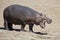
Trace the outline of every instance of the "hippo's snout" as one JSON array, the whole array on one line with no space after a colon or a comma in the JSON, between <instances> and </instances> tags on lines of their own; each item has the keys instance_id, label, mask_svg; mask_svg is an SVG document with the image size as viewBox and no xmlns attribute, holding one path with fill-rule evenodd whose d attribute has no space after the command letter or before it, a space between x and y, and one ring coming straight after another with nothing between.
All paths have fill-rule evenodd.
<instances>
[{"instance_id":1,"label":"hippo's snout","mask_svg":"<svg viewBox=\"0 0 60 40\"><path fill-rule=\"evenodd\" d=\"M51 24L52 23L52 19L50 19L46 21L48 22L46 23Z\"/></svg>"}]
</instances>

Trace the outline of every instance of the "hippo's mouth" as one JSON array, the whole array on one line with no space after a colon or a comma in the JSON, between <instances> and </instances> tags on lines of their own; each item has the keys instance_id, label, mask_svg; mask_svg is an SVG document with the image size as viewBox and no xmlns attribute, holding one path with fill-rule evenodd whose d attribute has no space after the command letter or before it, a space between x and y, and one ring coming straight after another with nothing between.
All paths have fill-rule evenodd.
<instances>
[{"instance_id":1,"label":"hippo's mouth","mask_svg":"<svg viewBox=\"0 0 60 40\"><path fill-rule=\"evenodd\" d=\"M46 27L45 23L44 25L40 25L40 27L44 29Z\"/></svg>"},{"instance_id":2,"label":"hippo's mouth","mask_svg":"<svg viewBox=\"0 0 60 40\"><path fill-rule=\"evenodd\" d=\"M45 22L46 24L46 20L45 20L41 22L40 23L40 27L44 29L46 27Z\"/></svg>"}]
</instances>

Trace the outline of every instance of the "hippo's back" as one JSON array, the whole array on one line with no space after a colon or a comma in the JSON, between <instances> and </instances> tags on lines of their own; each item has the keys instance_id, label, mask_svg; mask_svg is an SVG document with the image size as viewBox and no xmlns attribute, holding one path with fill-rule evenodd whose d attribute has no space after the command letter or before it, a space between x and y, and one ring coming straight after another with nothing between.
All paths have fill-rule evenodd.
<instances>
[{"instance_id":1,"label":"hippo's back","mask_svg":"<svg viewBox=\"0 0 60 40\"><path fill-rule=\"evenodd\" d=\"M8 14L12 16L14 16L18 15L19 17L23 15L24 16L28 16L26 15L32 16L36 15L37 12L30 8L25 6L18 5L14 4L16 5L11 5L6 8L5 10L6 11L4 12L8 11ZM5 14L6 14L7 13L5 13Z\"/></svg>"},{"instance_id":2,"label":"hippo's back","mask_svg":"<svg viewBox=\"0 0 60 40\"><path fill-rule=\"evenodd\" d=\"M39 13L28 7L22 6L21 5L17 5L15 4L15 5L11 5L6 8L5 8L4 13L3 13L4 19L8 19L10 23L11 21L15 23L17 22L17 23L21 21L25 21L25 20L35 20L37 14L39 15ZM18 21L18 22L17 21Z\"/></svg>"}]
</instances>

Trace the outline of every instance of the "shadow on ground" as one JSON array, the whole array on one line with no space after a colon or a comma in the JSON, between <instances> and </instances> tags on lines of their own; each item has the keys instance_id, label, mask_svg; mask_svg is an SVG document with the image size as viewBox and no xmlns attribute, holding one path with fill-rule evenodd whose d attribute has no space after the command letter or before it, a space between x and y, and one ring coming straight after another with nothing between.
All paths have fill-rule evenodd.
<instances>
[{"instance_id":1,"label":"shadow on ground","mask_svg":"<svg viewBox=\"0 0 60 40\"><path fill-rule=\"evenodd\" d=\"M48 34L46 33L36 32L32 32L35 34L46 35ZM21 29L13 29L13 30L8 30L11 31L15 30L16 31L21 31ZM7 30L3 27L0 27L0 29ZM28 32L26 30L23 31Z\"/></svg>"},{"instance_id":2,"label":"shadow on ground","mask_svg":"<svg viewBox=\"0 0 60 40\"><path fill-rule=\"evenodd\" d=\"M5 29L4 27L0 27L0 29L6 30Z\"/></svg>"},{"instance_id":3,"label":"shadow on ground","mask_svg":"<svg viewBox=\"0 0 60 40\"><path fill-rule=\"evenodd\" d=\"M20 31L20 29L12 29L16 31ZM3 27L0 27L0 29L7 30ZM11 31L13 30L8 30Z\"/></svg>"},{"instance_id":4,"label":"shadow on ground","mask_svg":"<svg viewBox=\"0 0 60 40\"><path fill-rule=\"evenodd\" d=\"M43 35L47 35L47 33L38 32L34 32L32 33Z\"/></svg>"}]
</instances>

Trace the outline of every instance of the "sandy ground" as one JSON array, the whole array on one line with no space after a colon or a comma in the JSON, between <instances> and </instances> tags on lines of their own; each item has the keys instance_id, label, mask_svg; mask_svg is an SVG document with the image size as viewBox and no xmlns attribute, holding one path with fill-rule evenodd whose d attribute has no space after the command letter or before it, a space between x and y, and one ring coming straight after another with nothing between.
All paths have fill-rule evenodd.
<instances>
[{"instance_id":1,"label":"sandy ground","mask_svg":"<svg viewBox=\"0 0 60 40\"><path fill-rule=\"evenodd\" d=\"M60 40L60 0L0 0L0 40ZM27 24L25 30L27 30L27 32L26 32L18 31L13 30L13 31L4 30L3 27L4 29L3 22L3 10L8 6L13 4L17 4L26 6L31 8L39 12L43 12L42 13L47 15L47 16L53 20L51 24L45 24L47 25L45 29L44 30L38 26L34 25L34 29L33 27L34 32L38 32L47 33L47 35L36 34L31 32L28 32L30 30L27 28L29 28ZM20 29L20 25L13 25L13 28L16 29Z\"/></svg>"}]
</instances>

